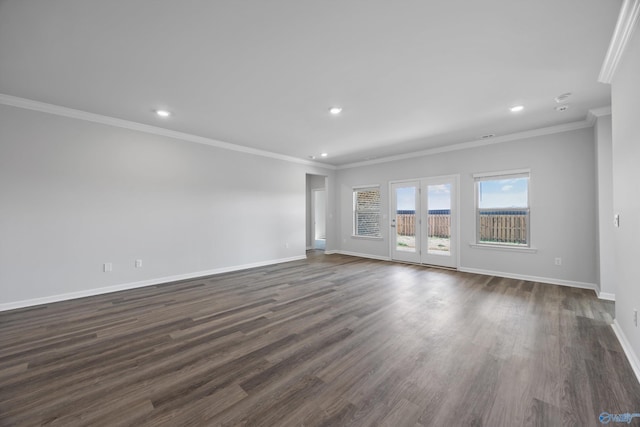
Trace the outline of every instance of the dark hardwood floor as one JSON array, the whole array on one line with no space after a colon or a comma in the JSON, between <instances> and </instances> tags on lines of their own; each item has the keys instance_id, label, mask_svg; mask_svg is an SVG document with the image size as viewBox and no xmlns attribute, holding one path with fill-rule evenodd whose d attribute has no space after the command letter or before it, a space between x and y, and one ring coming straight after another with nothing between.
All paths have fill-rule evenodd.
<instances>
[{"instance_id":1,"label":"dark hardwood floor","mask_svg":"<svg viewBox=\"0 0 640 427\"><path fill-rule=\"evenodd\" d=\"M613 303L598 300L591 291L509 279L311 252L307 260L0 313L0 425L144 425L387 426L599 426L599 413L640 412L640 387L611 328Z\"/></svg>"}]
</instances>

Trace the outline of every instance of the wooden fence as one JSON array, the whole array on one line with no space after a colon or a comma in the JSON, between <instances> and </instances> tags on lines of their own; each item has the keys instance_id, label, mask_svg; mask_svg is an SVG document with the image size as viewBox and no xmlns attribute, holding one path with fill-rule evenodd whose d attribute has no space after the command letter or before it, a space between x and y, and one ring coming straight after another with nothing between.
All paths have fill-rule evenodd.
<instances>
[{"instance_id":1,"label":"wooden fence","mask_svg":"<svg viewBox=\"0 0 640 427\"><path fill-rule=\"evenodd\" d=\"M446 238L450 237L450 214L438 214L436 215L429 215L429 237L439 237ZM415 235L415 228L416 214L398 214L396 217L396 226L398 235L407 236L411 236Z\"/></svg>"},{"instance_id":2,"label":"wooden fence","mask_svg":"<svg viewBox=\"0 0 640 427\"><path fill-rule=\"evenodd\" d=\"M527 216L522 213L482 213L481 211L479 224L480 242L493 242L517 244L526 244L528 235L527 230Z\"/></svg>"},{"instance_id":3,"label":"wooden fence","mask_svg":"<svg viewBox=\"0 0 640 427\"><path fill-rule=\"evenodd\" d=\"M527 216L521 211L516 211L500 212L495 210L490 212L481 212L479 224L480 242L495 242L519 244L527 244ZM435 215L429 215L428 236L446 238L450 237L450 214L437 214ZM396 216L396 226L398 235L407 236L411 236L415 235L415 231L416 215L403 213Z\"/></svg>"},{"instance_id":4,"label":"wooden fence","mask_svg":"<svg viewBox=\"0 0 640 427\"><path fill-rule=\"evenodd\" d=\"M396 224L397 234L403 236L411 236L415 235L415 226L416 214L398 214L396 217Z\"/></svg>"}]
</instances>

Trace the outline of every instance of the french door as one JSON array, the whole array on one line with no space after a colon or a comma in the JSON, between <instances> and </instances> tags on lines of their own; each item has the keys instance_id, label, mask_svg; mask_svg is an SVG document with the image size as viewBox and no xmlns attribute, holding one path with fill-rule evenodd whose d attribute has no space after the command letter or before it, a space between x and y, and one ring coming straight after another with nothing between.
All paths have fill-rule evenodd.
<instances>
[{"instance_id":1,"label":"french door","mask_svg":"<svg viewBox=\"0 0 640 427\"><path fill-rule=\"evenodd\" d=\"M457 237L458 233L457 192L457 175L408 181L394 182L390 183L391 197L391 210L390 217L391 257L395 260L457 268Z\"/></svg>"}]
</instances>

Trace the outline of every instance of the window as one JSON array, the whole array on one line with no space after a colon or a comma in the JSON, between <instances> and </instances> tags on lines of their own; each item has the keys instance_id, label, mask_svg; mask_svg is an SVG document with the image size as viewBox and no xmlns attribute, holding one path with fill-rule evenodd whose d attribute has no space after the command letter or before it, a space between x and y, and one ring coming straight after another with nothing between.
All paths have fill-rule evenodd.
<instances>
[{"instance_id":1,"label":"window","mask_svg":"<svg viewBox=\"0 0 640 427\"><path fill-rule=\"evenodd\" d=\"M530 247L530 240L529 171L510 171L510 172L474 175L476 186L476 244L482 244L518 247Z\"/></svg>"},{"instance_id":2,"label":"window","mask_svg":"<svg viewBox=\"0 0 640 427\"><path fill-rule=\"evenodd\" d=\"M354 188L353 193L353 210L354 214L353 233L354 236L370 237L381 237L380 220L380 192L379 187L369 187L365 188Z\"/></svg>"}]
</instances>

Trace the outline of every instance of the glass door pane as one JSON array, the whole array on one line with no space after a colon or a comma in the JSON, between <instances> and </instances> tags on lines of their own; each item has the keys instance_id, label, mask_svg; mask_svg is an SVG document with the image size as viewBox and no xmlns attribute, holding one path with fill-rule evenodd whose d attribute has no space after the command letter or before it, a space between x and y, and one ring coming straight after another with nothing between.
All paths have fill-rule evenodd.
<instances>
[{"instance_id":1,"label":"glass door pane","mask_svg":"<svg viewBox=\"0 0 640 427\"><path fill-rule=\"evenodd\" d=\"M410 262L420 262L421 251L420 240L420 223L419 182L415 181L409 182L392 183L391 187L392 205L391 213L390 230L392 259Z\"/></svg>"},{"instance_id":2,"label":"glass door pane","mask_svg":"<svg viewBox=\"0 0 640 427\"><path fill-rule=\"evenodd\" d=\"M416 187L401 187L396 189L396 250L411 252L416 252Z\"/></svg>"},{"instance_id":3,"label":"glass door pane","mask_svg":"<svg viewBox=\"0 0 640 427\"><path fill-rule=\"evenodd\" d=\"M423 196L423 220L426 227L423 227L422 252L421 262L425 264L457 268L457 250L456 246L457 238L457 176L447 176L445 177L429 178L421 180L421 185Z\"/></svg>"},{"instance_id":4,"label":"glass door pane","mask_svg":"<svg viewBox=\"0 0 640 427\"><path fill-rule=\"evenodd\" d=\"M427 249L429 254L451 256L451 183L427 185L427 204L428 208L427 217L428 222L427 233L427 240L428 244Z\"/></svg>"}]
</instances>

